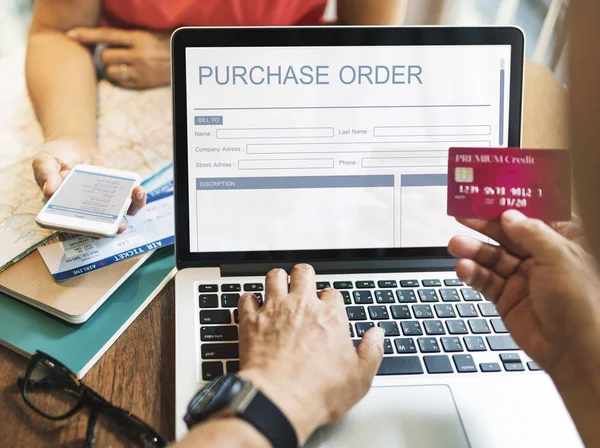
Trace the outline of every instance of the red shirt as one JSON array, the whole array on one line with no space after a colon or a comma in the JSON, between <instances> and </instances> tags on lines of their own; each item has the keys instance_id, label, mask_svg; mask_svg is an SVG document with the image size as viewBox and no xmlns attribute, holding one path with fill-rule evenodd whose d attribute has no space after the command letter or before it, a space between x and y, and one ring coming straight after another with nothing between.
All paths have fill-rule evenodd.
<instances>
[{"instance_id":1,"label":"red shirt","mask_svg":"<svg viewBox=\"0 0 600 448\"><path fill-rule=\"evenodd\" d=\"M120 28L136 28L160 30L172 30L181 26L250 26L305 25L316 24L321 21L328 0L103 0L103 17L102 24Z\"/></svg>"}]
</instances>

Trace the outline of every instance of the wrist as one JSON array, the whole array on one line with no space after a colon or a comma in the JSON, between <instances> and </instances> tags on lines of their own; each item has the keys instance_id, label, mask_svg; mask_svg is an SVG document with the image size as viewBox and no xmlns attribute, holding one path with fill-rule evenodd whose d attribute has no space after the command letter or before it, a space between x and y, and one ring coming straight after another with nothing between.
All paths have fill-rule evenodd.
<instances>
[{"instance_id":1,"label":"wrist","mask_svg":"<svg viewBox=\"0 0 600 448\"><path fill-rule=\"evenodd\" d=\"M273 402L286 417L294 429L298 439L299 446L303 446L311 435L317 428L326 423L322 407L309 407L306 398L312 403L317 403L320 397L305 397L302 401L302 390L296 389L292 389L278 382L259 371L254 369L247 369L239 372L237 375L244 380L252 382L261 392Z\"/></svg>"},{"instance_id":2,"label":"wrist","mask_svg":"<svg viewBox=\"0 0 600 448\"><path fill-rule=\"evenodd\" d=\"M45 137L45 143L60 142L76 145L83 153L87 153L92 154L99 152L96 142L95 136L75 135L68 135L50 134Z\"/></svg>"}]
</instances>

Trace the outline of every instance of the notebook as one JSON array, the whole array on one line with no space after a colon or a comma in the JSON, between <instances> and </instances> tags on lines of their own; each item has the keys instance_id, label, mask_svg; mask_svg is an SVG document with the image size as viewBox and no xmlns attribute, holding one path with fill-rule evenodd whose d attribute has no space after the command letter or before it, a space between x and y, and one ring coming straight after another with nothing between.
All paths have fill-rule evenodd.
<instances>
[{"instance_id":1,"label":"notebook","mask_svg":"<svg viewBox=\"0 0 600 448\"><path fill-rule=\"evenodd\" d=\"M162 289L175 274L173 248L169 247L153 253L145 264L136 270L86 322L80 325L73 325L12 298L0 292L0 344L27 357L38 349L60 360L81 379L95 363ZM116 267L123 266L130 261L113 265ZM93 273L102 273L111 267Z\"/></svg>"}]
</instances>

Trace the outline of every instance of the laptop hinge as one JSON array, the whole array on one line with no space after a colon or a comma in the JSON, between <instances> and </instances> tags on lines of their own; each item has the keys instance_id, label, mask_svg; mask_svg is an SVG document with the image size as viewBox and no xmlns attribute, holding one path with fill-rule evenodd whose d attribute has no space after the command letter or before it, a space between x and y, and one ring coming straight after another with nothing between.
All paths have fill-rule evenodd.
<instances>
[{"instance_id":1,"label":"laptop hinge","mask_svg":"<svg viewBox=\"0 0 600 448\"><path fill-rule=\"evenodd\" d=\"M365 273L392 272L411 272L444 271L453 270L457 260L453 258L446 257L444 258L426 258L391 260L382 260L338 261L306 261L307 263L312 264L318 274L342 274ZM220 265L222 277L243 276L264 276L270 269L277 268L283 268L289 272L298 261L293 262L238 263L224 264Z\"/></svg>"}]
</instances>

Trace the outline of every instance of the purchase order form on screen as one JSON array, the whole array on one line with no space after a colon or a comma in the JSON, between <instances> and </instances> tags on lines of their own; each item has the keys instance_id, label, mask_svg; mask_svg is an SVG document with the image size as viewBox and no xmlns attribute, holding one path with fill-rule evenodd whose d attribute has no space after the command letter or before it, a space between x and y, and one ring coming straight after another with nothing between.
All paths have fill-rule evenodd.
<instances>
[{"instance_id":1,"label":"purchase order form on screen","mask_svg":"<svg viewBox=\"0 0 600 448\"><path fill-rule=\"evenodd\" d=\"M445 246L452 235L467 232L446 214L447 150L453 146L476 147L507 146L510 60L510 46L407 46L186 48L190 250L201 252Z\"/></svg>"}]
</instances>

